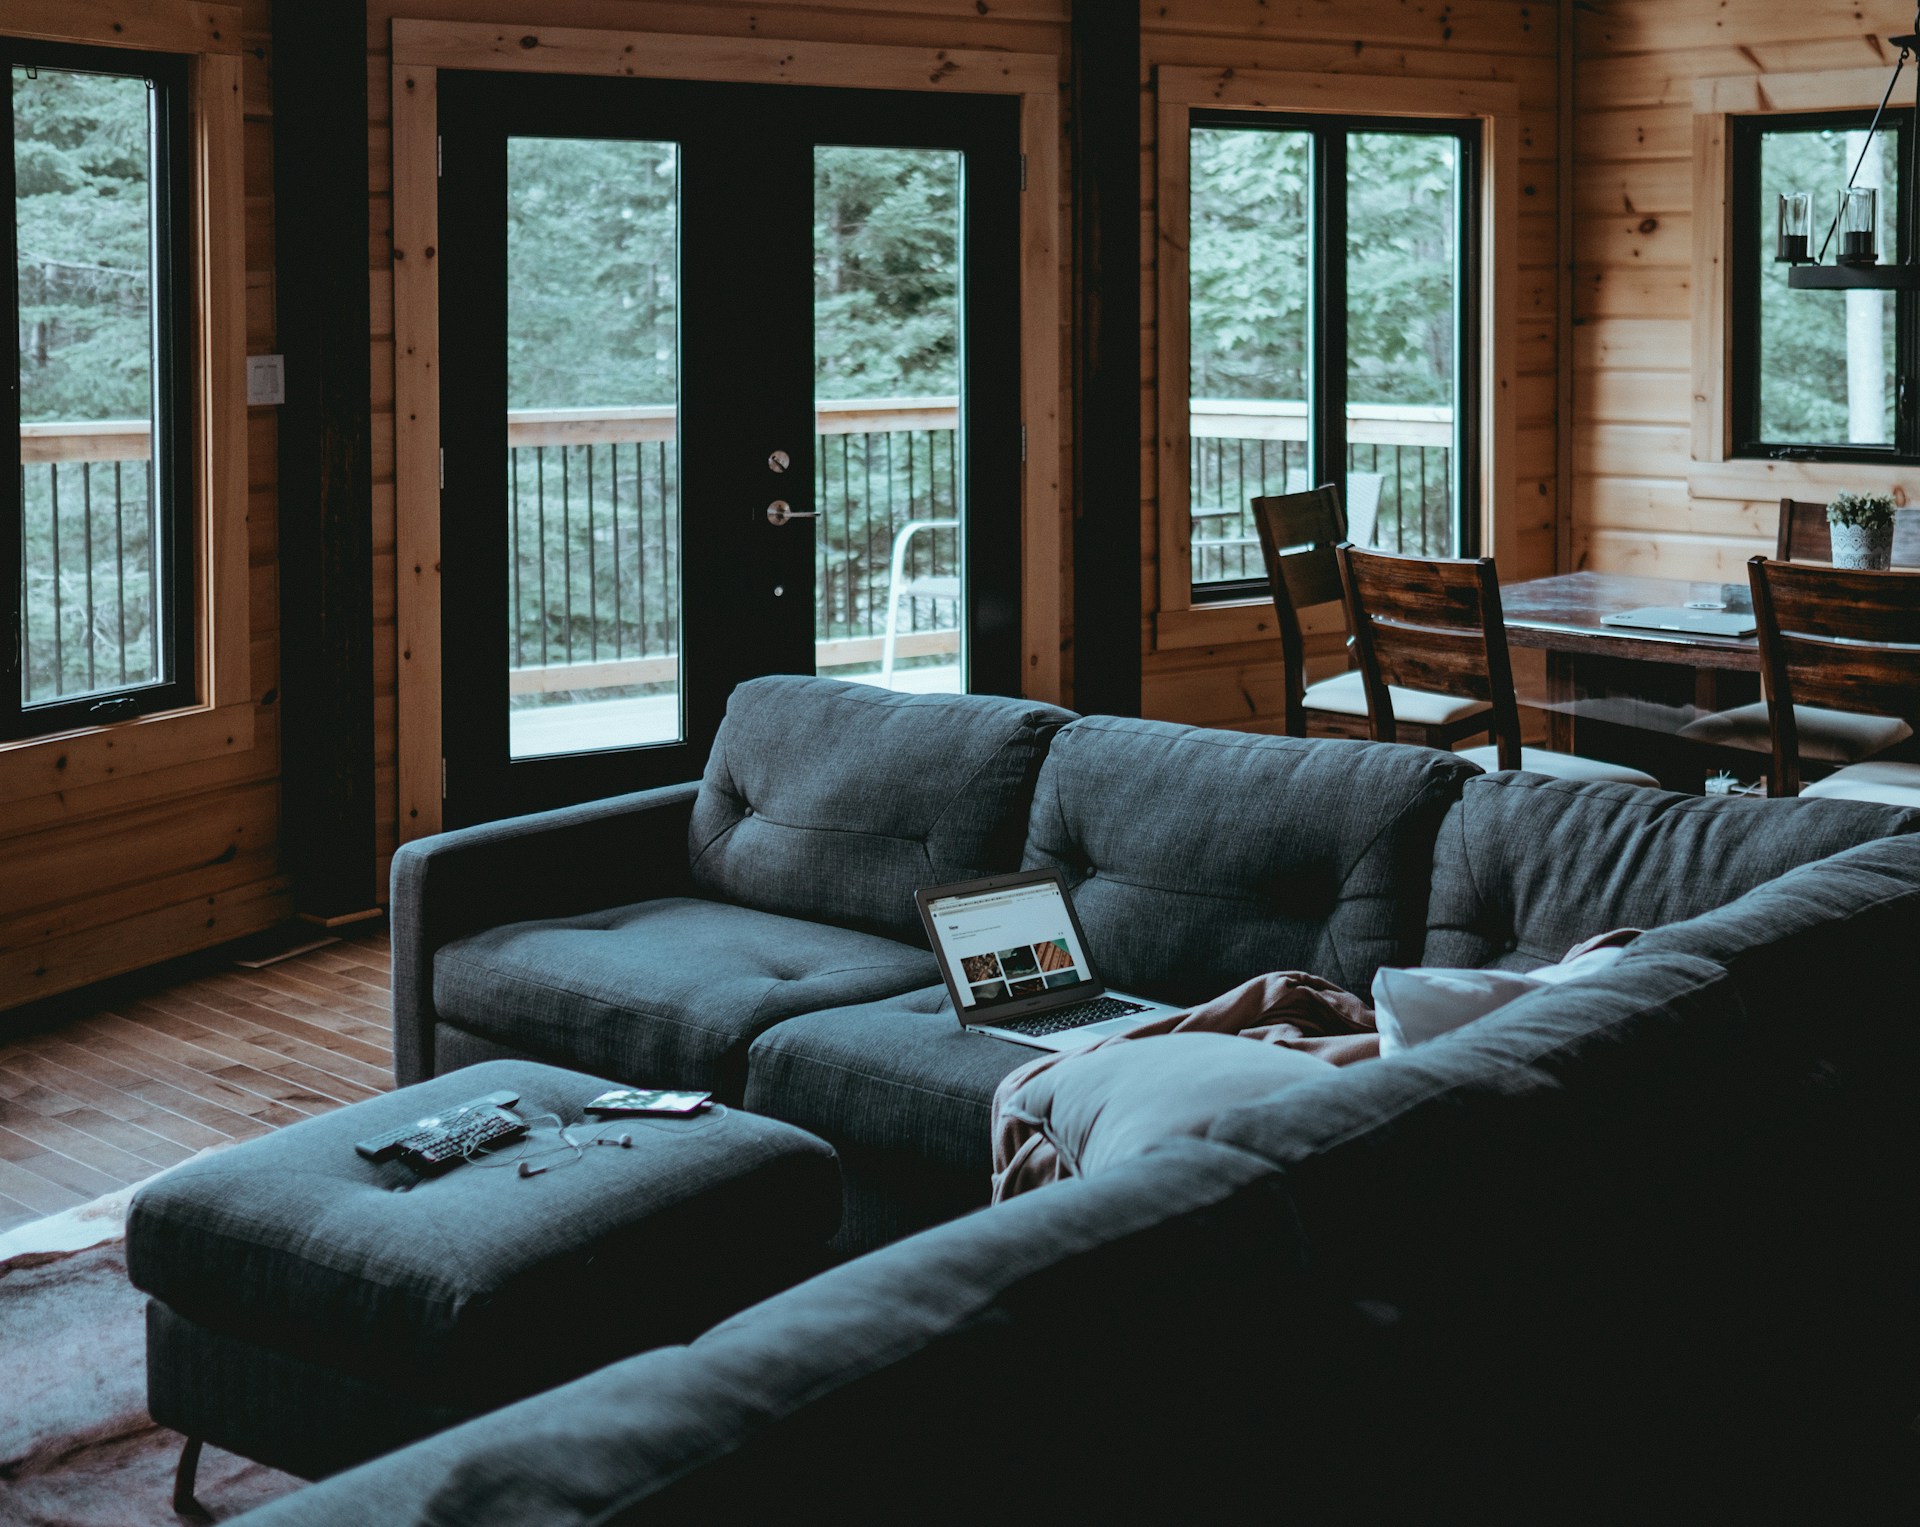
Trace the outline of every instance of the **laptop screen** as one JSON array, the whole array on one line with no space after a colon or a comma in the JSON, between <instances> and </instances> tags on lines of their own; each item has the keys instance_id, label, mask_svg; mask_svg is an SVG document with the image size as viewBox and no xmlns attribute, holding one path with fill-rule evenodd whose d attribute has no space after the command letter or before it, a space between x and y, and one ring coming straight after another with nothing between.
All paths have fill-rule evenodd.
<instances>
[{"instance_id":1,"label":"laptop screen","mask_svg":"<svg viewBox=\"0 0 1920 1527\"><path fill-rule=\"evenodd\" d=\"M949 984L963 1013L974 1013L1038 997L1079 992L1096 994L1099 984L1092 972L1062 888L1055 879L1049 878L1028 883L928 897L924 904L925 915L951 979Z\"/></svg>"}]
</instances>

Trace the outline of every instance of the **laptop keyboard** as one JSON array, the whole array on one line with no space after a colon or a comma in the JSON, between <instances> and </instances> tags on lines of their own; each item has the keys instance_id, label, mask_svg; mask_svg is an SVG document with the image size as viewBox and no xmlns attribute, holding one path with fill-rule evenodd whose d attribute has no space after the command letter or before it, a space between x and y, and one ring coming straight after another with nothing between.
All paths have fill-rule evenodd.
<instances>
[{"instance_id":1,"label":"laptop keyboard","mask_svg":"<svg viewBox=\"0 0 1920 1527\"><path fill-rule=\"evenodd\" d=\"M1147 1005L1130 1002L1110 996L1102 996L1046 1014L1026 1019L998 1022L991 1026L1032 1037L1047 1035L1086 1026L1103 1021L1149 1011Z\"/></svg>"}]
</instances>

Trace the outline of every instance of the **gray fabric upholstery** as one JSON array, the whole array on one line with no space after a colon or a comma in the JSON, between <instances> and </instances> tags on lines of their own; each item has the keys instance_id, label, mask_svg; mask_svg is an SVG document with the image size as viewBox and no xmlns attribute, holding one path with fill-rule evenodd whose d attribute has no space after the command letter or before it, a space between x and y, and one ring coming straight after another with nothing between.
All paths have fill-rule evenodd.
<instances>
[{"instance_id":1,"label":"gray fabric upholstery","mask_svg":"<svg viewBox=\"0 0 1920 1527\"><path fill-rule=\"evenodd\" d=\"M445 943L503 924L629 904L643 897L687 894L691 888L684 842L698 786L686 784L460 830L404 844L394 856L391 875L392 995L395 1073L402 1086L435 1075L433 986L435 956Z\"/></svg>"},{"instance_id":2,"label":"gray fabric upholstery","mask_svg":"<svg viewBox=\"0 0 1920 1527\"><path fill-rule=\"evenodd\" d=\"M1005 1074L1042 1053L1030 1047L968 1032L960 1026L944 984L892 999L809 1014L780 1023L759 1036L750 1052L745 1107L787 1121L840 1145L904 1151L931 1162L978 1174L981 1204L985 1202L990 1159L989 1125L992 1094Z\"/></svg>"},{"instance_id":3,"label":"gray fabric upholstery","mask_svg":"<svg viewBox=\"0 0 1920 1527\"><path fill-rule=\"evenodd\" d=\"M1274 1438L1247 1397L1279 1387L1300 1404L1311 1394L1330 1323L1271 1294L1288 1286L1291 1232L1262 1163L1216 1146L1186 1142L1093 1180L1066 1183L853 1262L729 1321L690 1347L646 1354L280 1501L248 1517L249 1527L344 1527L348 1523L515 1523L548 1527L621 1522L777 1522L817 1516L852 1522L986 1522L1016 1514L1032 1521L1179 1521L1191 1518L1197 1481L1221 1482L1253 1456L1273 1460ZM1312 1462L1289 1457L1270 1482L1276 1501L1292 1500L1289 1483ZM1209 1372L1208 1404L1188 1404L1197 1363Z\"/></svg>"},{"instance_id":4,"label":"gray fabric upholstery","mask_svg":"<svg viewBox=\"0 0 1920 1527\"><path fill-rule=\"evenodd\" d=\"M839 1183L827 1145L789 1126L728 1109L690 1118L622 1120L633 1149L595 1149L536 1178L470 1164L420 1183L402 1162L367 1163L352 1148L355 1141L495 1089L517 1090L523 1115L550 1113L574 1122L605 1080L521 1062L494 1062L321 1116L172 1170L139 1191L130 1213L126 1254L132 1282L190 1322L434 1402L455 1394L494 1404L648 1346L679 1339L817 1268L839 1218Z\"/></svg>"},{"instance_id":5,"label":"gray fabric upholstery","mask_svg":"<svg viewBox=\"0 0 1920 1527\"><path fill-rule=\"evenodd\" d=\"M1582 784L1513 773L1471 779L1440 829L1435 855L1428 930L1421 964L1526 970L1557 961L1582 939L1620 927L1653 928L1699 915L1790 869L1874 838L1920 829L1920 812L1857 804L1682 796L1625 785Z\"/></svg>"},{"instance_id":6,"label":"gray fabric upholstery","mask_svg":"<svg viewBox=\"0 0 1920 1527\"><path fill-rule=\"evenodd\" d=\"M1013 869L1019 860L1034 780L1052 736L1072 715L1047 704L982 696L895 694L872 686L807 678L766 678L736 688L708 762L688 834L693 880L702 895L760 910L922 939L912 895L918 888Z\"/></svg>"},{"instance_id":7,"label":"gray fabric upholstery","mask_svg":"<svg viewBox=\"0 0 1920 1527\"><path fill-rule=\"evenodd\" d=\"M800 1012L909 990L939 978L933 954L886 937L701 899L672 897L559 919L495 927L443 947L435 961L434 1006L445 1018L478 1036L639 1085L701 1088L736 1102L745 1084L747 1047L762 1029Z\"/></svg>"},{"instance_id":8,"label":"gray fabric upholstery","mask_svg":"<svg viewBox=\"0 0 1920 1527\"><path fill-rule=\"evenodd\" d=\"M147 1304L147 1409L155 1423L310 1481L329 1475L468 1419L486 1407L449 1392L432 1399L398 1387L385 1376L363 1376L187 1319L157 1300Z\"/></svg>"},{"instance_id":9,"label":"gray fabric upholstery","mask_svg":"<svg viewBox=\"0 0 1920 1527\"><path fill-rule=\"evenodd\" d=\"M1253 975L1277 969L1306 969L1364 994L1379 966L1417 961L1437 824L1474 769L1441 752L1383 744L1261 736L1096 716L1076 721L1057 735L1036 789L1026 866L1059 868L1071 884L1092 960L1108 984L1180 1004L1204 1000Z\"/></svg>"}]
</instances>

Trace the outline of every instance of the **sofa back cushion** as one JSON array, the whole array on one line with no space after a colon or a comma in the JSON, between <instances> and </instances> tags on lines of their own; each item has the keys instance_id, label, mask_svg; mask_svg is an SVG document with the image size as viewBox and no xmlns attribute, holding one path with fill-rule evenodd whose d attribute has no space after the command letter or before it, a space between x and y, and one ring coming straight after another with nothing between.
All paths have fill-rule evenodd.
<instances>
[{"instance_id":1,"label":"sofa back cushion","mask_svg":"<svg viewBox=\"0 0 1920 1527\"><path fill-rule=\"evenodd\" d=\"M916 888L1014 870L1018 865L1034 783L1050 741L1072 713L1036 702L980 696L898 694L867 685L798 676L751 680L734 690L707 765L691 818L689 848L695 889L705 896L762 911L813 919L924 941L913 898Z\"/></svg>"},{"instance_id":2,"label":"sofa back cushion","mask_svg":"<svg viewBox=\"0 0 1920 1527\"><path fill-rule=\"evenodd\" d=\"M1364 995L1380 965L1415 961L1422 936L1434 833L1474 767L1432 750L1362 742L1272 737L1110 717L1077 720L1057 736L1035 793L1026 865L1060 869L1070 885L1096 969L1113 986L1181 1003L1201 1001L1264 971L1301 968Z\"/></svg>"},{"instance_id":3,"label":"sofa back cushion","mask_svg":"<svg viewBox=\"0 0 1920 1527\"><path fill-rule=\"evenodd\" d=\"M1575 943L1619 927L1653 928L1699 916L1790 870L1873 839L1920 830L1920 812L1856 802L1687 797L1623 784L1583 783L1508 772L1471 779L1439 830L1423 965L1530 970L1561 959Z\"/></svg>"}]
</instances>

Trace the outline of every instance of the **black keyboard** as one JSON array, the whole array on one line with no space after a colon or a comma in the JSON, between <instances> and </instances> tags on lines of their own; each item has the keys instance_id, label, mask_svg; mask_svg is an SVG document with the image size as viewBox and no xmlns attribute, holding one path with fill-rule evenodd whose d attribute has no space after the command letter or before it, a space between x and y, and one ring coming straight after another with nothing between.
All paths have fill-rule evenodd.
<instances>
[{"instance_id":1,"label":"black keyboard","mask_svg":"<svg viewBox=\"0 0 1920 1527\"><path fill-rule=\"evenodd\" d=\"M400 1154L408 1147L424 1144L439 1132L459 1124L469 1115L508 1108L519 1101L519 1095L514 1091L502 1090L469 1100L438 1115L414 1120L358 1143L354 1149L368 1161L381 1162Z\"/></svg>"},{"instance_id":2,"label":"black keyboard","mask_svg":"<svg viewBox=\"0 0 1920 1527\"><path fill-rule=\"evenodd\" d=\"M992 1026L1034 1038L1086 1026L1103 1021L1148 1011L1148 1006L1109 996L1103 996L1035 1017L1002 1022Z\"/></svg>"},{"instance_id":3,"label":"black keyboard","mask_svg":"<svg viewBox=\"0 0 1920 1527\"><path fill-rule=\"evenodd\" d=\"M504 1108L491 1107L466 1114L454 1123L428 1130L402 1141L399 1148L401 1159L422 1173L437 1172L458 1164L484 1149L526 1135L529 1127L523 1119Z\"/></svg>"}]
</instances>

